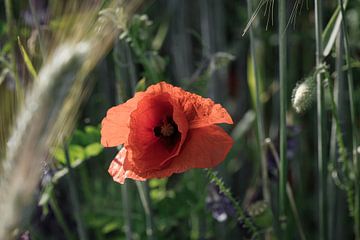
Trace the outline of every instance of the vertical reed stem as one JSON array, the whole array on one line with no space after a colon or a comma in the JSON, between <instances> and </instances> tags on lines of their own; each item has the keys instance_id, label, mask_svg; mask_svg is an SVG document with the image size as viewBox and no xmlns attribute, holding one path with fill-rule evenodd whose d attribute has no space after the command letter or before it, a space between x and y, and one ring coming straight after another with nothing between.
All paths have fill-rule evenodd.
<instances>
[{"instance_id":1,"label":"vertical reed stem","mask_svg":"<svg viewBox=\"0 0 360 240\"><path fill-rule=\"evenodd\" d=\"M112 103L114 105L125 101L128 96L128 91L129 87L125 85L126 75L122 72L120 67L122 64L120 60L120 56L125 56L123 60L127 63L132 64L127 58L128 56L125 51L120 51L121 42L117 40L115 44L114 52L113 53L113 57L115 65L115 70L114 68L116 78L115 83L111 83L112 87L116 90L114 92L116 101ZM131 206L130 204L131 200L129 194L129 182L125 182L121 187L121 195L123 211L124 219L124 228L126 240L132 240L132 231L131 210ZM120 86L124 88L123 94L121 93ZM132 66L128 67L132 70ZM118 88L115 86L119 86Z\"/></svg>"},{"instance_id":2,"label":"vertical reed stem","mask_svg":"<svg viewBox=\"0 0 360 240\"><path fill-rule=\"evenodd\" d=\"M132 234L131 215L131 211L129 201L128 191L129 193L128 183L125 182L121 187L122 203L123 207L124 219L125 225L124 223L125 235L127 240L132 240Z\"/></svg>"},{"instance_id":3,"label":"vertical reed stem","mask_svg":"<svg viewBox=\"0 0 360 240\"><path fill-rule=\"evenodd\" d=\"M258 71L256 68L256 57L255 42L253 30L252 26L249 27L250 43L250 51L252 62L255 79L256 87L255 101L257 128L257 141L259 145L260 153L261 166L262 180L262 190L264 199L271 207L271 196L269 188L268 177L267 159L266 158L264 141L265 139L265 133L263 119L263 106L261 100L260 83L260 79ZM251 17L252 13L252 4L251 0L247 0L248 10L248 16Z\"/></svg>"},{"instance_id":4,"label":"vertical reed stem","mask_svg":"<svg viewBox=\"0 0 360 240\"><path fill-rule=\"evenodd\" d=\"M49 199L49 204L53 212L56 219L56 220L64 232L64 236L69 240L75 240L75 239L70 230L66 222L60 209L55 196L54 197L54 193L52 193Z\"/></svg>"},{"instance_id":5,"label":"vertical reed stem","mask_svg":"<svg viewBox=\"0 0 360 240\"><path fill-rule=\"evenodd\" d=\"M354 215L354 228L356 240L360 240L360 182L359 184L360 178L360 172L358 160L357 155L357 133L356 118L355 120L356 114L354 104L354 95L353 78L351 66L351 62L349 44L347 34L347 26L345 13L343 0L339 0L340 9L343 17L342 26L344 41L344 49L346 61L346 65L348 66L347 72L348 86L349 95L350 111L352 131L352 151L353 161L355 176L355 192Z\"/></svg>"},{"instance_id":6,"label":"vertical reed stem","mask_svg":"<svg viewBox=\"0 0 360 240\"><path fill-rule=\"evenodd\" d=\"M80 240L88 240L87 236L81 216L80 204L79 202L78 193L76 187L75 188L74 172L71 165L68 147L69 146L65 145L64 150L65 150L66 164L69 172L68 179L70 193L70 197L73 207L76 222L77 226L78 235Z\"/></svg>"},{"instance_id":7,"label":"vertical reed stem","mask_svg":"<svg viewBox=\"0 0 360 240\"><path fill-rule=\"evenodd\" d=\"M149 187L147 182L142 182L136 181L136 183L139 193L142 204L145 212L146 218L146 230L147 238L150 240L154 240L153 221L152 211L150 203Z\"/></svg>"},{"instance_id":8,"label":"vertical reed stem","mask_svg":"<svg viewBox=\"0 0 360 240\"><path fill-rule=\"evenodd\" d=\"M280 154L279 177L279 218L281 230L281 239L286 239L287 222L286 205L286 193L287 171L287 160L286 156L287 142L286 115L287 103L287 83L286 74L287 48L286 25L286 0L279 0L278 12L279 22L278 32L279 48L279 71L280 93Z\"/></svg>"},{"instance_id":9,"label":"vertical reed stem","mask_svg":"<svg viewBox=\"0 0 360 240\"><path fill-rule=\"evenodd\" d=\"M304 231L300 218L298 210L296 204L295 199L292 188L289 182L287 180L286 182L286 189L287 197L288 197L291 209L294 216L295 222L299 232L300 238L302 240L306 240L305 232ZM266 138L265 141L269 148L275 160L277 167L278 169L279 167L280 159L275 147L270 138Z\"/></svg>"},{"instance_id":10,"label":"vertical reed stem","mask_svg":"<svg viewBox=\"0 0 360 240\"><path fill-rule=\"evenodd\" d=\"M324 122L324 98L321 73L317 73L316 77L317 85L317 135L318 133L317 141L318 161L319 193L318 191L319 211L318 219L319 229L319 240L327 240L326 221L326 205L327 207L326 200L326 160L324 154L324 130L323 126ZM322 40L321 36L322 32L322 2L319 0L314 0L315 10L315 28L316 50L316 67L319 68L322 63L323 59L322 52L323 52L322 45Z\"/></svg>"}]
</instances>

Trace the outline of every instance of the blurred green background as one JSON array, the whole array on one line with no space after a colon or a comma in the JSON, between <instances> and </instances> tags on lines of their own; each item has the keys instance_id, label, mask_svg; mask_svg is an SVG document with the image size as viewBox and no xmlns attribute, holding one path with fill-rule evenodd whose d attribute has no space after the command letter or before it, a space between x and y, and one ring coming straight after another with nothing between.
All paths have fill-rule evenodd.
<instances>
[{"instance_id":1,"label":"blurred green background","mask_svg":"<svg viewBox=\"0 0 360 240\"><path fill-rule=\"evenodd\" d=\"M107 170L118 149L104 149L100 144L100 124L108 108L131 98L135 92L159 81L166 81L221 103L234 118L234 126L223 126L235 140L234 146L227 158L216 170L246 212L259 227L271 239L275 239L279 230L278 177L275 153L279 151L279 94L278 19L277 2L269 0L252 1L253 8L249 11L247 2L242 0L183 0L142 1L135 15L129 15L125 27L115 39L111 47L87 77L86 94L77 113L78 117L73 131L67 134L66 142L48 150L51 161L44 162L41 180L33 195L32 204L22 211L21 222L13 232L17 239L221 239L245 239L249 237L248 230L236 216L234 207L210 180L204 170L196 169L164 179L154 179L138 184L129 179L125 186L113 182ZM324 58L326 68L324 122L327 165L327 239L354 239L353 220L348 206L352 192L339 188L333 180L334 172L351 188L354 183L346 183L349 174L338 160L339 156L334 127L334 110L338 114L340 131L347 153L351 157L352 134L359 129L360 95L359 71L360 39L360 1L348 1L346 8L346 19L354 86L353 102L357 112L355 130L350 118L349 90L346 72L349 68L345 60L342 28L335 24L338 1L323 1L323 47L328 46L333 38L334 43ZM318 239L318 207L316 103L309 100L307 110L298 115L291 104L293 89L306 79L314 77L315 65L314 3L306 0L286 1L287 69L287 136L288 182L292 189L298 216L307 239ZM18 98L18 84L26 92L30 91L35 80L32 70L38 72L45 61L47 53L55 48L50 41L64 31L64 36L70 38L60 23L68 16L66 5L71 5L70 1L59 2L43 0L15 1L5 0L0 2L0 143L1 157L5 156L6 144L21 104ZM272 204L265 209L255 206L261 216L266 214L264 227L249 209L262 198L261 154L262 150L267 167ZM288 201L287 206L287 239L301 239L297 219ZM263 136L269 139L265 148L258 141L256 124L260 117L263 122ZM250 32L243 33L253 12L258 14L252 23L253 35L250 42ZM102 5L106 2L88 0L78 5ZM119 11L115 23L123 25ZM259 116L255 109L261 105L263 113ZM11 5L11 17L5 7ZM337 109L332 108L332 100L336 101ZM260 83L256 92L256 75ZM260 105L256 105L256 98L260 99Z\"/></svg>"}]
</instances>

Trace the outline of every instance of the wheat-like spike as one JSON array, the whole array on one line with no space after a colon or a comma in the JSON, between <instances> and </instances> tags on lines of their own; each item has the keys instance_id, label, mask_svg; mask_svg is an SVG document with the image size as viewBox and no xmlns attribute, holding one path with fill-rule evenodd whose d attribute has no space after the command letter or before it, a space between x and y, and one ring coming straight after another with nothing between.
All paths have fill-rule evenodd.
<instances>
[{"instance_id":1,"label":"wheat-like spike","mask_svg":"<svg viewBox=\"0 0 360 240\"><path fill-rule=\"evenodd\" d=\"M84 89L87 89L88 82L86 77L100 59L107 51L119 33L119 25L108 18L98 15L99 7L87 8L87 9L67 24L63 30L63 34L57 32L58 36L53 39L52 48L53 49L45 61L32 88L27 95L16 119L12 133L7 145L6 154L0 163L0 239L12 239L11 233L20 219L23 207L27 205L33 197L33 193L40 177L43 162L47 160L49 149L57 143L63 141L64 136L68 135L75 122L78 108L84 95ZM127 16L132 15L141 1L131 2L124 1L129 4L123 6ZM108 7L114 8L115 0ZM77 33L72 35L68 33L74 33L77 28ZM75 13L77 9L72 9Z\"/></svg>"}]
</instances>

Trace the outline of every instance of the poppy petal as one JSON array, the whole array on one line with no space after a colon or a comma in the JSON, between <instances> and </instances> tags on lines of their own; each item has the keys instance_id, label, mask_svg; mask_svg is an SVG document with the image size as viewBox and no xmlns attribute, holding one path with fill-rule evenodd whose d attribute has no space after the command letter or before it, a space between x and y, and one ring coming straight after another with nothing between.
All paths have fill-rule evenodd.
<instances>
[{"instance_id":1,"label":"poppy petal","mask_svg":"<svg viewBox=\"0 0 360 240\"><path fill-rule=\"evenodd\" d=\"M127 171L136 172L137 177L148 178L160 178L167 177L175 173L180 173L192 168L209 168L214 167L223 161L233 145L233 140L223 129L215 125L206 127L188 130L187 138L178 156L171 159L171 163L167 166L160 170L144 172L139 172L134 165L130 164L124 167Z\"/></svg>"},{"instance_id":2,"label":"poppy petal","mask_svg":"<svg viewBox=\"0 0 360 240\"><path fill-rule=\"evenodd\" d=\"M137 175L137 174L130 170L125 170L124 167L124 162L127 155L127 150L123 147L118 153L112 162L111 162L110 166L108 170L109 174L112 176L114 181L122 184L124 183L126 178L131 178L131 179L144 181L146 179Z\"/></svg>"},{"instance_id":3,"label":"poppy petal","mask_svg":"<svg viewBox=\"0 0 360 240\"><path fill-rule=\"evenodd\" d=\"M185 141L188 128L186 117L182 111L177 105L172 102L171 96L167 93L160 93L162 94L152 95L150 94L146 96L139 102L136 110L131 113L129 141L125 146L131 154L128 156L128 160L141 171L157 170L162 168L167 161L178 154L184 141ZM179 134L171 142L155 136L154 129L163 119L168 117L171 117L177 125L177 130Z\"/></svg>"},{"instance_id":4,"label":"poppy petal","mask_svg":"<svg viewBox=\"0 0 360 240\"><path fill-rule=\"evenodd\" d=\"M187 92L178 87L173 86L164 82L161 82L155 85L150 86L146 92L151 93L159 93L166 92L170 94L178 103L182 107L185 114L189 122L189 127L190 129L203 127L208 126L215 124L224 123L233 124L232 118L226 110L219 104L215 104L212 100L208 98L204 98L198 95Z\"/></svg>"},{"instance_id":5,"label":"poppy petal","mask_svg":"<svg viewBox=\"0 0 360 240\"><path fill-rule=\"evenodd\" d=\"M112 147L117 146L123 144L127 141L130 130L129 127L130 115L136 108L139 101L143 98L144 94L145 93L141 92L136 94L133 98L124 103L111 108L107 112L107 116L102 120L101 135L101 144L106 147Z\"/></svg>"}]
</instances>

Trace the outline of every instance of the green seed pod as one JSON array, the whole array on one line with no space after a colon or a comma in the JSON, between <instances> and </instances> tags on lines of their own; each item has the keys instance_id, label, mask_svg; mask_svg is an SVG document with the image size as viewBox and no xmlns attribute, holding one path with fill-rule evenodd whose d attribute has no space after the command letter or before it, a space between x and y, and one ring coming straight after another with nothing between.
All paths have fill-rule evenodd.
<instances>
[{"instance_id":1,"label":"green seed pod","mask_svg":"<svg viewBox=\"0 0 360 240\"><path fill-rule=\"evenodd\" d=\"M271 227L272 225L273 219L273 215L271 210L269 207L268 203L264 201L258 201L248 207L247 210L248 215L250 216L253 221L255 225L261 229L266 229Z\"/></svg>"}]
</instances>

